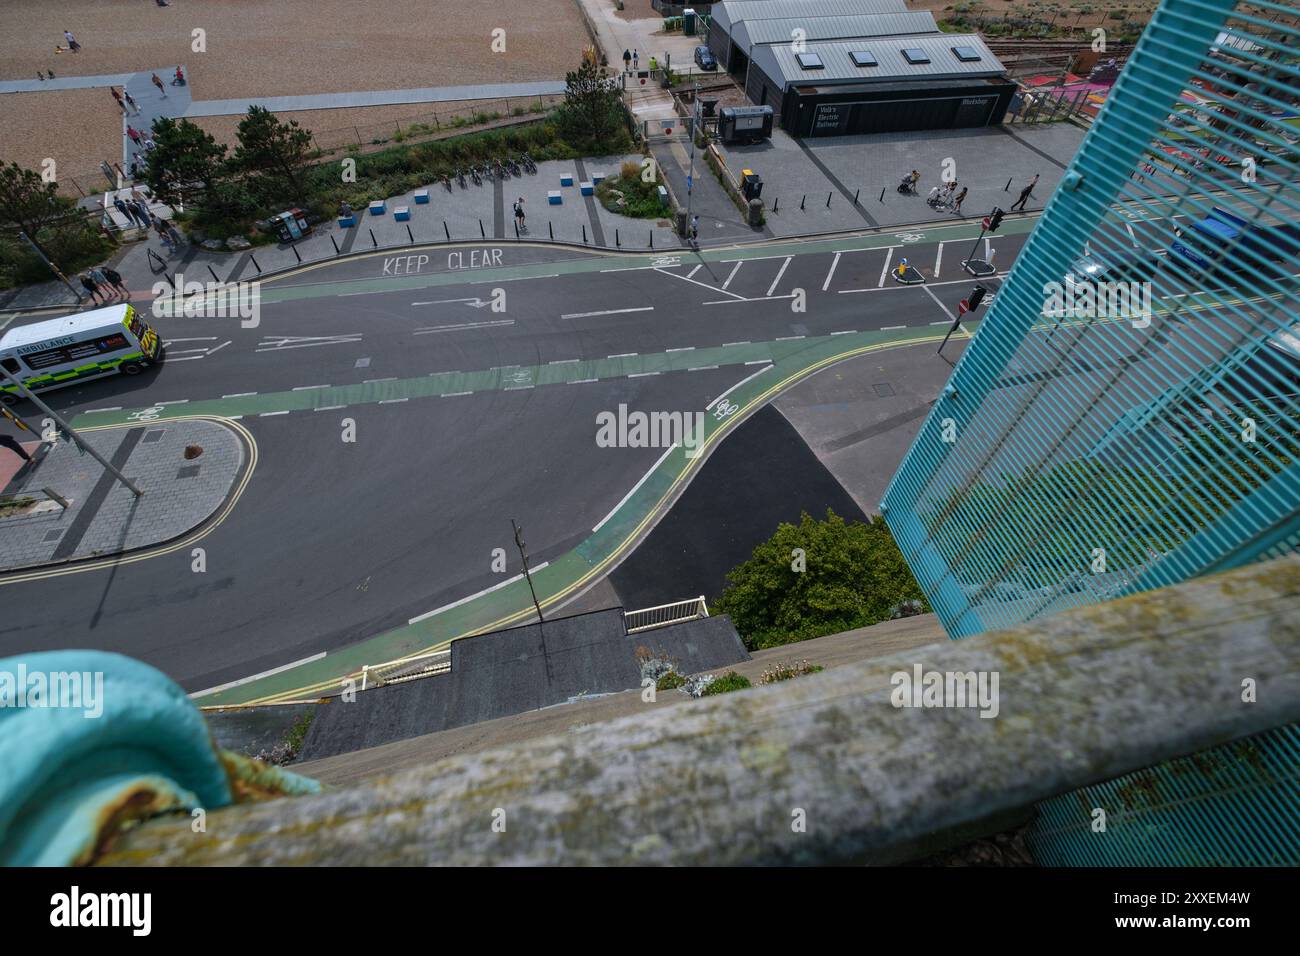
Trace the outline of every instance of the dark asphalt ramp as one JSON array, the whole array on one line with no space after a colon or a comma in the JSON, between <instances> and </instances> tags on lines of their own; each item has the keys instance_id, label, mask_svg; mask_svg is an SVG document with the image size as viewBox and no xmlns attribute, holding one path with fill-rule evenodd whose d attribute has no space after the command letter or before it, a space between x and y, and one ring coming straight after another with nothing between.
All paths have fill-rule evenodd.
<instances>
[{"instance_id":1,"label":"dark asphalt ramp","mask_svg":"<svg viewBox=\"0 0 1300 956\"><path fill-rule=\"evenodd\" d=\"M559 704L581 695L610 693L640 686L640 672L635 650L641 645L677 663L681 673L696 673L750 659L729 618L718 616L629 635L624 628L622 609L609 609L459 640L451 645L451 672L365 691L350 703L337 699L320 707L301 750L301 760L313 760Z\"/></svg>"},{"instance_id":2,"label":"dark asphalt ramp","mask_svg":"<svg viewBox=\"0 0 1300 956\"><path fill-rule=\"evenodd\" d=\"M638 609L702 595L713 599L725 589L727 572L750 557L755 547L771 536L780 522L797 523L803 510L820 520L828 507L847 520L866 520L865 514L776 408L768 404L744 422L716 449L666 516L609 578L625 608Z\"/></svg>"}]
</instances>

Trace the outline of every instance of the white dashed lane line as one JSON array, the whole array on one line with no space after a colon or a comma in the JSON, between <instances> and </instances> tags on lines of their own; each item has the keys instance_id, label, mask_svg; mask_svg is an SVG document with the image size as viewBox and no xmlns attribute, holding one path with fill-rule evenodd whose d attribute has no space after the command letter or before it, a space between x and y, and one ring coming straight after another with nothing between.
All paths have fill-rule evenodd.
<instances>
[{"instance_id":1,"label":"white dashed lane line","mask_svg":"<svg viewBox=\"0 0 1300 956\"><path fill-rule=\"evenodd\" d=\"M242 393L236 393L224 395L222 397L223 399L227 399L256 396L258 392L246 392Z\"/></svg>"}]
</instances>

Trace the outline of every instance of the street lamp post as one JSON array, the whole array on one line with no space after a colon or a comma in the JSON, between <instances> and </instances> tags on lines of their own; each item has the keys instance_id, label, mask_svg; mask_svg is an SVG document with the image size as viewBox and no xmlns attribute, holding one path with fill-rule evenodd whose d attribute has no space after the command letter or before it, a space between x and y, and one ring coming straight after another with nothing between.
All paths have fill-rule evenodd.
<instances>
[{"instance_id":1,"label":"street lamp post","mask_svg":"<svg viewBox=\"0 0 1300 956\"><path fill-rule=\"evenodd\" d=\"M699 110L699 83L697 79L694 83L692 122L690 132L690 160L688 176L688 187L687 191L688 203L686 222L686 229L689 237L692 218L695 147L698 124Z\"/></svg>"},{"instance_id":2,"label":"street lamp post","mask_svg":"<svg viewBox=\"0 0 1300 956\"><path fill-rule=\"evenodd\" d=\"M539 620L539 624L543 622L543 617L531 578L525 544L522 538L522 529L511 519L515 542L520 553L523 565L523 572L530 589Z\"/></svg>"},{"instance_id":3,"label":"street lamp post","mask_svg":"<svg viewBox=\"0 0 1300 956\"><path fill-rule=\"evenodd\" d=\"M56 413L38 398L18 379L0 364L0 372L18 388L20 392L56 423L62 431L68 435L80 450L88 453L108 471L117 480L130 490L136 498L143 497L143 492L89 444Z\"/></svg>"}]
</instances>

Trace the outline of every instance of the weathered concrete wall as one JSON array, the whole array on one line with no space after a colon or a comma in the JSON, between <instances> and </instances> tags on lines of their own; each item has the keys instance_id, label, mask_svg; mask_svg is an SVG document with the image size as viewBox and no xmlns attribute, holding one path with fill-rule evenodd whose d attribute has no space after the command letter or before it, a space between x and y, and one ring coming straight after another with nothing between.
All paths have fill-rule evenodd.
<instances>
[{"instance_id":1,"label":"weathered concrete wall","mask_svg":"<svg viewBox=\"0 0 1300 956\"><path fill-rule=\"evenodd\" d=\"M188 819L154 821L123 837L103 861L110 864L314 865L453 864L724 864L884 862L921 857L981 831L992 832L1018 810L1053 795L1300 719L1300 557L1292 557L1101 605L1077 609L1020 628L987 634L581 729L568 734L442 761L336 792L211 813L206 834L192 833ZM894 675L919 665L929 670L999 674L999 716L987 719L971 708L897 708L890 703ZM1242 678L1257 681L1257 703L1242 702Z\"/></svg>"}]
</instances>

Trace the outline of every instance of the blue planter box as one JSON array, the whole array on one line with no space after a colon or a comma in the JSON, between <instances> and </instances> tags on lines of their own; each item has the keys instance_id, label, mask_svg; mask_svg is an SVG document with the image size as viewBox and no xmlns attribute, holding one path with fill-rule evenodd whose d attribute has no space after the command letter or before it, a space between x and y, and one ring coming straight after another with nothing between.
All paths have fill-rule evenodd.
<instances>
[{"instance_id":1,"label":"blue planter box","mask_svg":"<svg viewBox=\"0 0 1300 956\"><path fill-rule=\"evenodd\" d=\"M414 197L416 204L429 204L429 193L427 189L425 190L420 190L415 192Z\"/></svg>"},{"instance_id":2,"label":"blue planter box","mask_svg":"<svg viewBox=\"0 0 1300 956\"><path fill-rule=\"evenodd\" d=\"M596 185L603 181L607 177L602 173L593 173L591 177L591 184Z\"/></svg>"},{"instance_id":3,"label":"blue planter box","mask_svg":"<svg viewBox=\"0 0 1300 956\"><path fill-rule=\"evenodd\" d=\"M560 185L563 187L571 187L574 183L574 178L572 174L562 174L560 178Z\"/></svg>"},{"instance_id":4,"label":"blue planter box","mask_svg":"<svg viewBox=\"0 0 1300 956\"><path fill-rule=\"evenodd\" d=\"M355 216L340 216L338 219L338 223L341 228L350 228L356 226L356 221Z\"/></svg>"},{"instance_id":5,"label":"blue planter box","mask_svg":"<svg viewBox=\"0 0 1300 956\"><path fill-rule=\"evenodd\" d=\"M372 216L382 215L386 213L386 206L384 201L372 201L369 206L369 211Z\"/></svg>"},{"instance_id":6,"label":"blue planter box","mask_svg":"<svg viewBox=\"0 0 1300 956\"><path fill-rule=\"evenodd\" d=\"M594 194L594 185L590 182L580 183L580 194L586 196Z\"/></svg>"},{"instance_id":7,"label":"blue planter box","mask_svg":"<svg viewBox=\"0 0 1300 956\"><path fill-rule=\"evenodd\" d=\"M562 205L562 193L558 190L548 191L548 205Z\"/></svg>"},{"instance_id":8,"label":"blue planter box","mask_svg":"<svg viewBox=\"0 0 1300 956\"><path fill-rule=\"evenodd\" d=\"M410 219L410 214L409 207L405 206L397 206L394 211L394 219L397 221L406 221Z\"/></svg>"}]
</instances>

